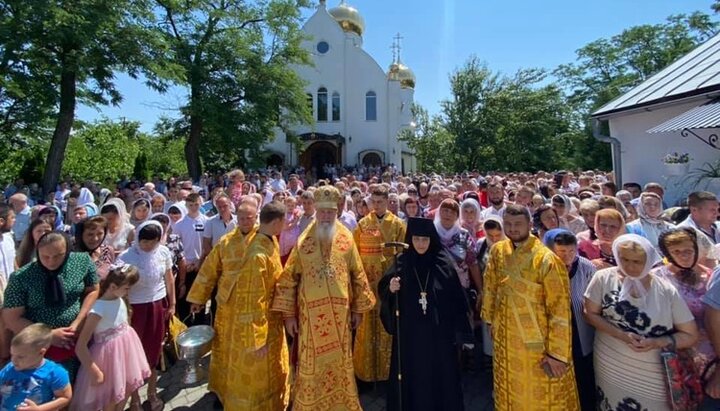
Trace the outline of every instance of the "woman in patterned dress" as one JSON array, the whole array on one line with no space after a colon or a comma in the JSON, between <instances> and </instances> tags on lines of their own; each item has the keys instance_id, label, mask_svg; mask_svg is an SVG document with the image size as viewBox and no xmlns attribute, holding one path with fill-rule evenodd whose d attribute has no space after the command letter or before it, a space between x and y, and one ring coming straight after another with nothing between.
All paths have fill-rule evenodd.
<instances>
[{"instance_id":1,"label":"woman in patterned dress","mask_svg":"<svg viewBox=\"0 0 720 411\"><path fill-rule=\"evenodd\" d=\"M604 411L638 410L657 411L670 410L664 370L660 357L660 349L674 345L678 348L690 348L697 342L698 331L692 314L679 292L671 283L651 273L651 268L661 260L647 238L632 234L619 236L613 243L613 252L618 266L601 270L594 275L586 291L584 312L588 323L596 329L594 348L594 363L597 386L598 409Z\"/></svg>"},{"instance_id":2,"label":"woman in patterned dress","mask_svg":"<svg viewBox=\"0 0 720 411\"><path fill-rule=\"evenodd\" d=\"M95 266L86 253L71 252L70 241L65 234L54 231L41 236L37 246L38 254L37 261L30 263L18 270L10 277L4 296L3 319L7 328L16 334L29 325L35 323L43 323L53 328L52 345L45 355L66 368L73 380L79 366L73 348L80 327L97 297L98 291L98 279Z\"/></svg>"}]
</instances>

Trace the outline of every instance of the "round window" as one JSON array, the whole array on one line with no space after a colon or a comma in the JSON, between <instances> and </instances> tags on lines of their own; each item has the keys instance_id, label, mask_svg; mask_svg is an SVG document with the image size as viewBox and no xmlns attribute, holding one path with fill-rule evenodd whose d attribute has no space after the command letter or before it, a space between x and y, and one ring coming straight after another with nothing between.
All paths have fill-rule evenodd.
<instances>
[{"instance_id":1,"label":"round window","mask_svg":"<svg viewBox=\"0 0 720 411\"><path fill-rule=\"evenodd\" d=\"M317 50L320 54L324 54L328 52L329 50L329 45L327 42L323 41L322 41L317 44Z\"/></svg>"}]
</instances>

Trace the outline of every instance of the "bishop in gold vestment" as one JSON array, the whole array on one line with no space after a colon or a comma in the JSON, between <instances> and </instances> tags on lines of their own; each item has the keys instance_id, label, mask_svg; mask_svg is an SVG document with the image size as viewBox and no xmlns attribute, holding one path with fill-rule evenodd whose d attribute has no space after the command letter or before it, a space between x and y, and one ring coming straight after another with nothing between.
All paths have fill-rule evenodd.
<instances>
[{"instance_id":1,"label":"bishop in gold vestment","mask_svg":"<svg viewBox=\"0 0 720 411\"><path fill-rule=\"evenodd\" d=\"M348 411L361 410L354 376L351 345L351 314L366 313L374 306L375 299L369 287L351 232L336 220L334 224L335 232L329 252L323 252L316 235L318 221L314 221L299 238L298 245L291 253L278 285L272 309L281 312L287 317L297 317L299 325L298 344L298 366L293 388L293 411ZM319 210L323 204L318 200ZM316 201L320 197L317 190Z\"/></svg>"},{"instance_id":2,"label":"bishop in gold vestment","mask_svg":"<svg viewBox=\"0 0 720 411\"><path fill-rule=\"evenodd\" d=\"M535 411L573 411L579 408L571 355L572 336L571 313L568 274L561 260L548 249L533 235L516 248L511 240L501 241L492 247L484 279L482 318L492 325L494 358L493 370L495 410L500 411L512 410ZM567 372L559 378L551 378L544 372L541 363L546 355L569 365Z\"/></svg>"},{"instance_id":3,"label":"bishop in gold vestment","mask_svg":"<svg viewBox=\"0 0 720 411\"><path fill-rule=\"evenodd\" d=\"M226 411L284 411L289 401L289 387L287 380L289 369L289 355L280 313L269 311L276 282L282 271L278 241L263 234L256 227L244 236L238 227L222 238L205 260L187 298L192 304L204 304L210 297L213 289L217 284L218 292L217 297L218 305L215 323L216 336L213 342L208 389L217 394ZM257 355L260 349L267 351L264 355Z\"/></svg>"},{"instance_id":4,"label":"bishop in gold vestment","mask_svg":"<svg viewBox=\"0 0 720 411\"><path fill-rule=\"evenodd\" d=\"M405 225L400 218L385 209L384 216L378 217L377 212L371 213L361 219L355 231L354 236L370 286L376 298L378 283L392 263L394 248L383 248L383 244L389 242L400 242L405 240ZM381 323L378 306L365 316L356 333L353 358L356 375L360 380L367 382L383 381L388 379L390 368L390 359L392 351L392 337L385 330Z\"/></svg>"}]
</instances>

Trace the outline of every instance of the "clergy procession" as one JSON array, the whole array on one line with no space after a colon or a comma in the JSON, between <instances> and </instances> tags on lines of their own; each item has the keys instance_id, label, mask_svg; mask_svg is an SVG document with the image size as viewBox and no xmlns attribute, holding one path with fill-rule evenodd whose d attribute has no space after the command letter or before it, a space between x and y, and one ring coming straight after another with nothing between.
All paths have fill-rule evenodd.
<instances>
[{"instance_id":1,"label":"clergy procession","mask_svg":"<svg viewBox=\"0 0 720 411\"><path fill-rule=\"evenodd\" d=\"M214 398L214 410L362 410L362 395L379 395L386 410L478 410L466 395L470 374L493 380L486 399L497 410L720 410L720 370L715 366L720 350L720 215L717 195L704 191L692 192L681 206L664 209L665 191L660 183L614 185L612 173L597 172L420 174L402 175L391 165L368 171L367 182L353 170L332 181L274 170L265 182L238 169L204 187L185 181L119 185L114 192L97 186L61 188L52 203L33 205L21 186L8 185L9 204L0 204L3 272L3 329L0 395L3 409L162 410L167 392L157 385L172 357L179 354L187 385L205 382L200 357L209 354L208 393ZM208 349L187 354L202 344Z\"/></svg>"},{"instance_id":2,"label":"clergy procession","mask_svg":"<svg viewBox=\"0 0 720 411\"><path fill-rule=\"evenodd\" d=\"M32 1L0 0L0 411L163 411L167 410L296 411L720 411L720 41L720 0L645 0L606 2L359 1L364 14L344 0L88 0Z\"/></svg>"}]
</instances>

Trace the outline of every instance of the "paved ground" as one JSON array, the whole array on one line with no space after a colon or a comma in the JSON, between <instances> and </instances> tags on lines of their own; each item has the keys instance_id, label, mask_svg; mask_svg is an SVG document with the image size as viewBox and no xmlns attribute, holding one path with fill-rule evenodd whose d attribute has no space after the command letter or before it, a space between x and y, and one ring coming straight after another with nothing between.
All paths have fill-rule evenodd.
<instances>
[{"instance_id":1,"label":"paved ground","mask_svg":"<svg viewBox=\"0 0 720 411\"><path fill-rule=\"evenodd\" d=\"M178 363L169 370L161 375L159 382L160 396L166 404L165 410L213 410L213 396L207 392L207 386L205 382L192 386L184 386L181 381L183 373L183 363ZM465 397L466 409L476 411L492 411L491 389L492 385L490 372L486 369L478 372L464 373L463 388ZM375 389L369 387L361 391L361 403L365 411L380 411L385 410L385 402L382 392L384 388L381 384ZM144 400L145 394L144 387L141 391ZM205 358L206 363L209 358Z\"/></svg>"}]
</instances>

